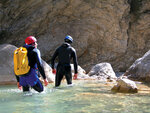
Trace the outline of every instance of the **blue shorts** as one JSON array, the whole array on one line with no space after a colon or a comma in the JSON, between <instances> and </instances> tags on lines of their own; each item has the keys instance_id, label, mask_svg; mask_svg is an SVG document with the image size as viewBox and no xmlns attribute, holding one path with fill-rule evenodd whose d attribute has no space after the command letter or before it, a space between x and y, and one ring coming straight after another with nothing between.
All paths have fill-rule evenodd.
<instances>
[{"instance_id":1,"label":"blue shorts","mask_svg":"<svg viewBox=\"0 0 150 113\"><path fill-rule=\"evenodd\" d=\"M21 86L25 86L30 85L31 87L35 85L35 83L36 85L39 80L38 76L36 72L36 69L31 68L29 73L25 76L20 77L20 80L19 81Z\"/></svg>"}]
</instances>

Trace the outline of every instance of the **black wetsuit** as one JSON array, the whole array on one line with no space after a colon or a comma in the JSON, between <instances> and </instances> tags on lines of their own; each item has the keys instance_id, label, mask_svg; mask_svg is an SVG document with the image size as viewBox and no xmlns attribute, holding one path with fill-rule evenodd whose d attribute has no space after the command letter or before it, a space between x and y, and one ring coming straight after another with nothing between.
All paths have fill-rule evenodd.
<instances>
[{"instance_id":1,"label":"black wetsuit","mask_svg":"<svg viewBox=\"0 0 150 113\"><path fill-rule=\"evenodd\" d=\"M56 72L55 85L56 87L59 86L64 75L65 75L67 82L67 84L72 84L72 78L71 67L70 62L72 58L73 58L73 59L75 74L77 74L77 70L78 70L77 68L78 66L76 52L74 48L69 45L71 44L66 43L62 44L59 48L57 48L53 56L51 61L52 69L54 69L54 64L55 64L54 62L56 57L58 56L58 63Z\"/></svg>"},{"instance_id":2,"label":"black wetsuit","mask_svg":"<svg viewBox=\"0 0 150 113\"><path fill-rule=\"evenodd\" d=\"M28 45L24 45L25 48L27 48L28 52L27 54L29 62L30 70L28 74L21 76L20 77L16 76L17 82L20 82L20 85L24 86L23 87L23 91L29 91L29 86L33 87L36 91L41 92L43 91L43 86L39 80L36 72L37 66L38 68L38 69L40 72L43 78L43 79L47 79L46 78L44 70L41 59L40 52L38 49L33 47L34 46Z\"/></svg>"}]
</instances>

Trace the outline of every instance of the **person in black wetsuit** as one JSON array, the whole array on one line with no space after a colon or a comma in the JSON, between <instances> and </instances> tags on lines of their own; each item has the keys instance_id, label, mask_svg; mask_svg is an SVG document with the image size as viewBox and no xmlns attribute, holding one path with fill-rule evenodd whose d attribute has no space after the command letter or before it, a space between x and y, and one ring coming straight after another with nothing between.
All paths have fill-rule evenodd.
<instances>
[{"instance_id":1,"label":"person in black wetsuit","mask_svg":"<svg viewBox=\"0 0 150 113\"><path fill-rule=\"evenodd\" d=\"M36 71L37 67L42 76L43 77L45 86L49 85L48 84L48 82L45 75L44 69L42 64L41 57L39 49L37 49L37 41L35 37L31 36L30 36L26 38L25 41L26 44L23 47L27 48L28 53L27 54L29 62L30 70L28 74L21 76L17 76L16 74L17 84L17 85L20 90L22 85L23 89L23 92L30 91L30 87L31 87L38 92L42 92L44 89L42 84L39 79L37 73L37 69Z\"/></svg>"},{"instance_id":2,"label":"person in black wetsuit","mask_svg":"<svg viewBox=\"0 0 150 113\"><path fill-rule=\"evenodd\" d=\"M59 47L56 50L51 60L52 71L55 75L56 72L55 83L55 87L56 87L60 86L61 82L61 79L62 81L64 74L67 81L67 84L70 85L72 84L72 78L71 67L70 62L73 57L74 69L75 73L74 75L74 79L77 79L78 68L77 57L75 49L70 45L73 41L72 37L70 36L66 36L64 40L66 42L64 43ZM54 67L55 61L55 60L58 55L58 63L56 71Z\"/></svg>"}]
</instances>

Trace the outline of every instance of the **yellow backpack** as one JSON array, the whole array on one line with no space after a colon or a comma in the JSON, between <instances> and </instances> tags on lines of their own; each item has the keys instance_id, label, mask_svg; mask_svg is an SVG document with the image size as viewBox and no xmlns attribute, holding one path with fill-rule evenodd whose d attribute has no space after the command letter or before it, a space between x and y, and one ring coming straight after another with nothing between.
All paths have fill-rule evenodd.
<instances>
[{"instance_id":1,"label":"yellow backpack","mask_svg":"<svg viewBox=\"0 0 150 113\"><path fill-rule=\"evenodd\" d=\"M19 76L22 75L27 74L29 72L30 68L28 60L27 52L28 52L26 48L22 47L19 48L14 51L14 70L15 74Z\"/></svg>"}]
</instances>

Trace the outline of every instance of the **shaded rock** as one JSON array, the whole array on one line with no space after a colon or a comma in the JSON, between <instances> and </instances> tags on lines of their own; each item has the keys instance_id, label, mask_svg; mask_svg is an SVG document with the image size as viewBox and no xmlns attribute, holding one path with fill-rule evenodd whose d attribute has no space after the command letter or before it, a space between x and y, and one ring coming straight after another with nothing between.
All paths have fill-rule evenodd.
<instances>
[{"instance_id":1,"label":"shaded rock","mask_svg":"<svg viewBox=\"0 0 150 113\"><path fill-rule=\"evenodd\" d=\"M147 52L146 52L144 56L136 60L125 73L124 76L127 76L132 79L136 80L140 80L148 82L150 82L150 50Z\"/></svg>"},{"instance_id":2,"label":"shaded rock","mask_svg":"<svg viewBox=\"0 0 150 113\"><path fill-rule=\"evenodd\" d=\"M96 75L98 79L116 79L117 78L114 71L113 72L113 68L112 68L110 63L100 63L96 65L90 70L91 71L87 74L90 76L95 76L96 78Z\"/></svg>"},{"instance_id":3,"label":"shaded rock","mask_svg":"<svg viewBox=\"0 0 150 113\"><path fill-rule=\"evenodd\" d=\"M117 92L126 93L137 93L138 91L137 87L134 81L132 81L128 79L122 78L124 79L118 79L117 82L118 82L117 85L113 86L114 87L110 90Z\"/></svg>"},{"instance_id":4,"label":"shaded rock","mask_svg":"<svg viewBox=\"0 0 150 113\"><path fill-rule=\"evenodd\" d=\"M125 72L115 72L116 76L118 77L122 76Z\"/></svg>"},{"instance_id":5,"label":"shaded rock","mask_svg":"<svg viewBox=\"0 0 150 113\"><path fill-rule=\"evenodd\" d=\"M4 44L0 45L0 65L1 63L0 68L0 84L14 84L16 81L16 79L14 75L14 71L13 58L13 53L15 49L16 49L18 48L14 46L9 44Z\"/></svg>"}]
</instances>

